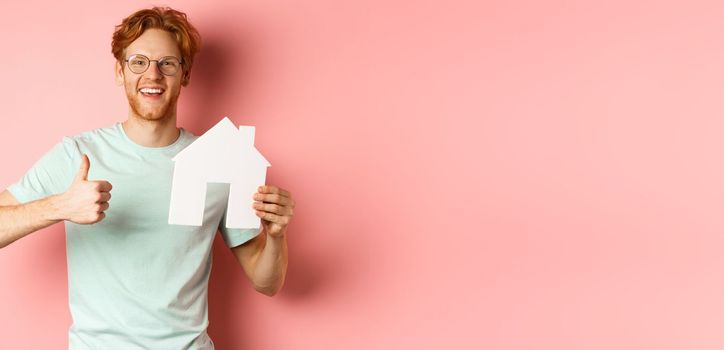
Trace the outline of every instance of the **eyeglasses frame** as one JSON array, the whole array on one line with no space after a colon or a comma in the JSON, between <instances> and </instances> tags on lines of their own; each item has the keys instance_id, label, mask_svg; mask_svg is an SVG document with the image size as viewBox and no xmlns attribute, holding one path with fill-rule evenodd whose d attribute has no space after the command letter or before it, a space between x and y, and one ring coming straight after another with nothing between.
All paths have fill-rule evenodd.
<instances>
[{"instance_id":1,"label":"eyeglasses frame","mask_svg":"<svg viewBox=\"0 0 724 350\"><path fill-rule=\"evenodd\" d=\"M172 74L167 74L162 71L159 67L160 67L159 63L165 59L170 58L174 58L178 60L180 65L181 70L183 70L184 62L183 58L179 58L175 56L164 56L157 60L152 60L148 57L144 55L140 54L133 54L123 61L128 66L128 62L134 57L138 56L143 57L148 60L149 64L146 69L141 72L137 73L132 70L129 65L129 71L135 74L142 74L146 72L149 68L151 66L150 62L156 62L157 69L164 75L169 76L175 76L178 72L178 70Z\"/></svg>"}]
</instances>

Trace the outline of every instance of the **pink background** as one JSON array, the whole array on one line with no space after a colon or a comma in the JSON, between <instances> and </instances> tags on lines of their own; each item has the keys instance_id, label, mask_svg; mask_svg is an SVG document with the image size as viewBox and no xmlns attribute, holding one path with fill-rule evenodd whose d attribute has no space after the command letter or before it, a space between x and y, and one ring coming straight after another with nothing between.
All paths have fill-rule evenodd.
<instances>
[{"instance_id":1,"label":"pink background","mask_svg":"<svg viewBox=\"0 0 724 350\"><path fill-rule=\"evenodd\" d=\"M724 349L724 239L722 147L724 72L724 7L720 2L590 1L211 1L176 1L169 4L187 12L206 40L187 89L182 92L179 124L199 134L227 114L238 124L257 125L257 146L272 163L268 182L289 189L299 205L289 231L290 265L286 287L273 299L254 292L233 257L217 236L210 292L210 334L221 349ZM12 184L61 137L126 119L126 102L122 89L114 86L110 40L114 24L147 2L24 1L0 3L0 78L0 146L3 163L0 186ZM69 318L63 229L60 224L38 232L0 250L0 328L4 348L57 349L66 347Z\"/></svg>"}]
</instances>

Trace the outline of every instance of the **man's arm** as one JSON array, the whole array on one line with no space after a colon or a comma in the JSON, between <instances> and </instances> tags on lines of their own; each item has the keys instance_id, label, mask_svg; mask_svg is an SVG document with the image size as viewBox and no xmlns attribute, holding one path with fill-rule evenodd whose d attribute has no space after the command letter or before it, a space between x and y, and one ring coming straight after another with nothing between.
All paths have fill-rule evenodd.
<instances>
[{"instance_id":1,"label":"man's arm","mask_svg":"<svg viewBox=\"0 0 724 350\"><path fill-rule=\"evenodd\" d=\"M286 235L279 237L269 237L263 230L256 237L241 245L231 249L254 287L256 291L269 296L273 296L280 290L284 283L288 262L288 253Z\"/></svg>"},{"instance_id":2,"label":"man's arm","mask_svg":"<svg viewBox=\"0 0 724 350\"><path fill-rule=\"evenodd\" d=\"M80 224L90 224L95 223L106 217L104 212L109 206L108 201L110 197L111 184L106 181L88 181L87 178L90 165L87 156L83 155L80 168L70 188L64 193L50 196L23 204L20 204L12 194L6 190L0 194L0 249L29 234L63 220L68 220Z\"/></svg>"},{"instance_id":3,"label":"man's arm","mask_svg":"<svg viewBox=\"0 0 724 350\"><path fill-rule=\"evenodd\" d=\"M57 206L58 200L57 195L44 198L24 204L20 204L11 193L6 190L0 193L0 249L19 239L31 233L51 225L60 221L59 217L60 213Z\"/></svg>"},{"instance_id":4,"label":"man's arm","mask_svg":"<svg viewBox=\"0 0 724 350\"><path fill-rule=\"evenodd\" d=\"M257 291L269 296L275 295L283 286L288 264L288 251L286 233L288 225L292 217L295 204L289 192L275 186L260 186L258 192L254 196L255 201L253 206L256 210L256 215L261 218L261 232L253 239L237 247L231 249Z\"/></svg>"}]
</instances>

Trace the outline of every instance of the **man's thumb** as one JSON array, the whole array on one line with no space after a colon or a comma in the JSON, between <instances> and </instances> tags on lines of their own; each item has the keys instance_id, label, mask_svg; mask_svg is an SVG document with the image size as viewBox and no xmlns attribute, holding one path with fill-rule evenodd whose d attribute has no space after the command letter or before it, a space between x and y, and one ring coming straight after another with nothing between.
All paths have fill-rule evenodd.
<instances>
[{"instance_id":1,"label":"man's thumb","mask_svg":"<svg viewBox=\"0 0 724 350\"><path fill-rule=\"evenodd\" d=\"M83 154L79 170L76 176L76 181L83 180L83 181L87 181L88 174L90 165L89 160L86 154Z\"/></svg>"}]
</instances>

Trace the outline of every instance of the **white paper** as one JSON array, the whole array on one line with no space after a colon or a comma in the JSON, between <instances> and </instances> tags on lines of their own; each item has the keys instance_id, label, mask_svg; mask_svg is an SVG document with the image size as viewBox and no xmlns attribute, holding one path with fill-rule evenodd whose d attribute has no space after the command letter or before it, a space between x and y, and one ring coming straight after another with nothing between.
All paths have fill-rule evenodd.
<instances>
[{"instance_id":1,"label":"white paper","mask_svg":"<svg viewBox=\"0 0 724 350\"><path fill-rule=\"evenodd\" d=\"M254 146L255 127L251 126L242 126L238 128L225 116L221 121L172 158L175 163L173 177L168 220L169 224L196 226L202 226L205 205L207 182L230 183L229 199L225 224L226 228L259 229L261 221L252 207L253 201L253 194L257 192L257 188L265 184L266 171L271 165Z\"/></svg>"}]
</instances>

